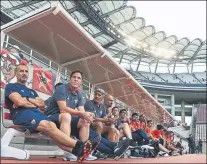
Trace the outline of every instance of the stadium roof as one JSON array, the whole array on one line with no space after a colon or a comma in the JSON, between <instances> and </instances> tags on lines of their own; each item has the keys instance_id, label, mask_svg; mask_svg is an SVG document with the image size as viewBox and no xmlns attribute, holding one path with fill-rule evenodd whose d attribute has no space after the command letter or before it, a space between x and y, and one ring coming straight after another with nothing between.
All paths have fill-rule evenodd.
<instances>
[{"instance_id":1,"label":"stadium roof","mask_svg":"<svg viewBox=\"0 0 207 164\"><path fill-rule=\"evenodd\" d=\"M196 37L192 42L187 38L181 38L179 41L176 36L166 36L165 31L157 31L153 25L149 26L145 26L145 19L137 16L136 9L132 6L128 6L126 0L120 1L103 1L99 0L93 1L77 1L59 1L75 20L83 26L103 47L107 49L114 58L123 66L128 69L131 69L139 71L144 71L156 73L163 73L192 72L202 72L206 71L206 42ZM1 1L1 10L10 16L14 19L18 18L35 9L39 8L44 5L50 5L51 1L25 1Z\"/></svg>"}]
</instances>

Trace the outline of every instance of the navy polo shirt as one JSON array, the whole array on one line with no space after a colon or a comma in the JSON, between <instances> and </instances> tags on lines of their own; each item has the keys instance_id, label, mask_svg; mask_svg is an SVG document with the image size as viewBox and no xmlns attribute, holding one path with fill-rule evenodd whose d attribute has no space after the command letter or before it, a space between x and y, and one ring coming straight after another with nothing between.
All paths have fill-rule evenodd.
<instances>
[{"instance_id":1,"label":"navy polo shirt","mask_svg":"<svg viewBox=\"0 0 207 164\"><path fill-rule=\"evenodd\" d=\"M107 115L107 109L105 105L101 103L99 106L94 100L89 100L88 102L87 100L84 106L85 110L87 111L95 114L95 117L100 118L106 117Z\"/></svg>"},{"instance_id":2,"label":"navy polo shirt","mask_svg":"<svg viewBox=\"0 0 207 164\"><path fill-rule=\"evenodd\" d=\"M13 113L18 110L30 109L30 108L21 107L16 107L12 101L10 100L9 95L12 93L16 92L20 94L23 98L27 97L35 99L35 98L39 96L38 95L36 91L18 83L10 83L6 85L5 90L5 103L8 107L8 108L10 111L10 117L13 118ZM33 109L35 108L31 108L32 109Z\"/></svg>"},{"instance_id":3,"label":"navy polo shirt","mask_svg":"<svg viewBox=\"0 0 207 164\"><path fill-rule=\"evenodd\" d=\"M50 99L49 103L44 113L47 115L50 115L60 113L60 111L57 102L61 100L66 101L67 108L68 107L69 107L73 109L78 108L80 106L84 106L85 101L84 100L84 92L82 91L77 91L73 93L70 88L68 84L64 84L57 87L54 93Z\"/></svg>"}]
</instances>

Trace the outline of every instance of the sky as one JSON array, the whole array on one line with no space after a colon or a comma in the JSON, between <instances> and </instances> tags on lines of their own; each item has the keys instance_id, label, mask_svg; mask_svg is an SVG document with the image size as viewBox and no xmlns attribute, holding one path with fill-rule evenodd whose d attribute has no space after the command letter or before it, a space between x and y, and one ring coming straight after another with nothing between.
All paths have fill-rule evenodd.
<instances>
[{"instance_id":1,"label":"sky","mask_svg":"<svg viewBox=\"0 0 207 164\"><path fill-rule=\"evenodd\" d=\"M166 36L175 35L180 39L184 37L186 37L190 39L190 41L195 40L193 39L199 38L204 41L205 39L206 41L206 1L128 1L127 6L131 5L135 7L137 12L137 17L143 17L145 20L146 25L153 25L155 28L157 33L159 31L164 31L166 34Z\"/></svg>"}]
</instances>

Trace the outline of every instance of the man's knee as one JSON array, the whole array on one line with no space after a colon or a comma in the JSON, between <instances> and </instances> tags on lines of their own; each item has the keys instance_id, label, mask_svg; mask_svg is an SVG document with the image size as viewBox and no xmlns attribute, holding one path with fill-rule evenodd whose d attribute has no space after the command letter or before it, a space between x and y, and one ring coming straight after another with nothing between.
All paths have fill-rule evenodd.
<instances>
[{"instance_id":1,"label":"man's knee","mask_svg":"<svg viewBox=\"0 0 207 164\"><path fill-rule=\"evenodd\" d=\"M78 127L88 127L89 129L90 125L85 119L80 118L78 122Z\"/></svg>"},{"instance_id":2,"label":"man's knee","mask_svg":"<svg viewBox=\"0 0 207 164\"><path fill-rule=\"evenodd\" d=\"M103 129L103 123L101 122L95 122L93 125L94 127Z\"/></svg>"},{"instance_id":3,"label":"man's knee","mask_svg":"<svg viewBox=\"0 0 207 164\"><path fill-rule=\"evenodd\" d=\"M62 122L66 122L70 123L71 121L71 115L68 113L61 113L59 116L60 124Z\"/></svg>"},{"instance_id":4,"label":"man's knee","mask_svg":"<svg viewBox=\"0 0 207 164\"><path fill-rule=\"evenodd\" d=\"M48 132L52 131L57 128L55 123L51 122L52 121L43 120L41 122L40 120L39 126L38 124L37 130L44 131L44 132Z\"/></svg>"}]
</instances>

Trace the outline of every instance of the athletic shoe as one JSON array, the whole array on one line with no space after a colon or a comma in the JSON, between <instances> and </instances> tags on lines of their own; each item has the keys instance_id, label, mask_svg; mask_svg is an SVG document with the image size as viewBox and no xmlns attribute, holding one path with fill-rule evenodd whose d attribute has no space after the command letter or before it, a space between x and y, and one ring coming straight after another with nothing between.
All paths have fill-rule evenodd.
<instances>
[{"instance_id":1,"label":"athletic shoe","mask_svg":"<svg viewBox=\"0 0 207 164\"><path fill-rule=\"evenodd\" d=\"M63 160L66 161L77 161L77 157L71 153L70 152L66 152L66 150L63 155Z\"/></svg>"},{"instance_id":2,"label":"athletic shoe","mask_svg":"<svg viewBox=\"0 0 207 164\"><path fill-rule=\"evenodd\" d=\"M97 157L99 159L106 159L107 157L107 155L103 153L99 152L101 151L95 150L97 151L93 153L93 156Z\"/></svg>"},{"instance_id":3,"label":"athletic shoe","mask_svg":"<svg viewBox=\"0 0 207 164\"><path fill-rule=\"evenodd\" d=\"M101 136L97 136L96 138L91 137L90 139L85 142L84 141L84 145L81 152L79 153L78 158L78 162L81 162L90 155L88 154L92 154L90 153L95 150L98 146L101 140Z\"/></svg>"},{"instance_id":4,"label":"athletic shoe","mask_svg":"<svg viewBox=\"0 0 207 164\"><path fill-rule=\"evenodd\" d=\"M84 160L91 161L98 159L97 158L97 157L90 154L89 154L87 158Z\"/></svg>"},{"instance_id":5,"label":"athletic shoe","mask_svg":"<svg viewBox=\"0 0 207 164\"><path fill-rule=\"evenodd\" d=\"M123 156L124 154L129 148L131 141L130 139L125 139L124 141L120 142L118 142L114 149L114 152L115 158L113 159L117 160Z\"/></svg>"},{"instance_id":6,"label":"athletic shoe","mask_svg":"<svg viewBox=\"0 0 207 164\"><path fill-rule=\"evenodd\" d=\"M63 159L65 161L77 161L77 157L71 153L69 152L64 152ZM84 159L88 161L96 160L98 158L94 156L93 157L90 153L87 158Z\"/></svg>"}]
</instances>

